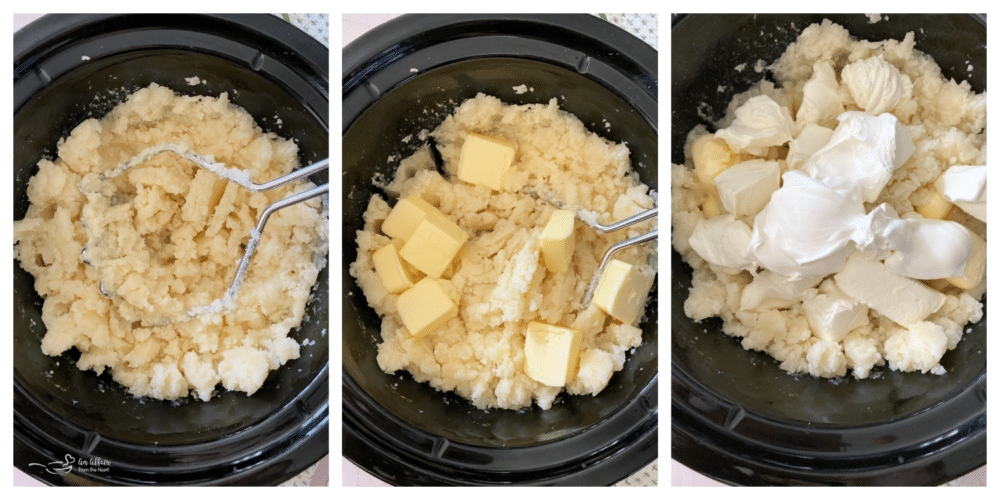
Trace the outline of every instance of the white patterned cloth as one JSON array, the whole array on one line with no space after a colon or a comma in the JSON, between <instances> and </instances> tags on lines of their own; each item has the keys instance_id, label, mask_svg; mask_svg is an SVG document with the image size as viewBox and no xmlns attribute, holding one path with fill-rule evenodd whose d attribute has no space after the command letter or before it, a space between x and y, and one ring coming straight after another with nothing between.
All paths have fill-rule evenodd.
<instances>
[{"instance_id":1,"label":"white patterned cloth","mask_svg":"<svg viewBox=\"0 0 1000 500\"><path fill-rule=\"evenodd\" d=\"M658 14L609 14L593 14L618 26L632 34L658 50Z\"/></svg>"},{"instance_id":2,"label":"white patterned cloth","mask_svg":"<svg viewBox=\"0 0 1000 500\"><path fill-rule=\"evenodd\" d=\"M282 14L274 13L273 15L285 19L300 29L304 31L319 41L329 49L329 14Z\"/></svg>"}]
</instances>

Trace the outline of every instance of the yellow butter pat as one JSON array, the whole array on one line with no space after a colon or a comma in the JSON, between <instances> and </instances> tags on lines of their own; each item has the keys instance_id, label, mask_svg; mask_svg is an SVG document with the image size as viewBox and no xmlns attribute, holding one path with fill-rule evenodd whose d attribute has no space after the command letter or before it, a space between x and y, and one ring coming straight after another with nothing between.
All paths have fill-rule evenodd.
<instances>
[{"instance_id":1,"label":"yellow butter pat","mask_svg":"<svg viewBox=\"0 0 1000 500\"><path fill-rule=\"evenodd\" d=\"M606 269L600 280L593 299L598 308L623 323L634 325L644 311L647 296L652 285L652 280L640 272L638 268L629 264L613 258L608 264Z\"/></svg>"},{"instance_id":2,"label":"yellow butter pat","mask_svg":"<svg viewBox=\"0 0 1000 500\"><path fill-rule=\"evenodd\" d=\"M413 286L413 279L400 258L395 244L391 243L381 248L373 253L374 268L384 287L390 293L398 293Z\"/></svg>"},{"instance_id":3,"label":"yellow butter pat","mask_svg":"<svg viewBox=\"0 0 1000 500\"><path fill-rule=\"evenodd\" d=\"M524 350L524 371L527 376L536 381L548 386L559 387L565 386L576 374L579 362L579 354L582 337L581 332L577 330L538 322L530 322L527 327Z\"/></svg>"},{"instance_id":4,"label":"yellow butter pat","mask_svg":"<svg viewBox=\"0 0 1000 500\"><path fill-rule=\"evenodd\" d=\"M566 272L569 268L575 247L574 227L575 219L574 212L567 210L555 210L543 230L541 247L544 264L551 273L559 273Z\"/></svg>"},{"instance_id":5,"label":"yellow butter pat","mask_svg":"<svg viewBox=\"0 0 1000 500\"><path fill-rule=\"evenodd\" d=\"M982 281L985 275L986 262L986 243L984 239L972 231L968 231L973 240L973 248L964 272L962 276L944 278L950 283L963 289L968 290L978 286Z\"/></svg>"},{"instance_id":6,"label":"yellow butter pat","mask_svg":"<svg viewBox=\"0 0 1000 500\"><path fill-rule=\"evenodd\" d=\"M431 214L422 220L416 227L399 252L400 256L418 270L434 278L439 278L457 254L461 247L468 240L469 235L457 225L441 215L435 215Z\"/></svg>"},{"instance_id":7,"label":"yellow butter pat","mask_svg":"<svg viewBox=\"0 0 1000 500\"><path fill-rule=\"evenodd\" d=\"M457 316L458 312L457 307L443 287L443 281L431 278L424 278L400 295L397 301L397 309L403 324L414 337L420 338L441 327L449 320Z\"/></svg>"},{"instance_id":8,"label":"yellow butter pat","mask_svg":"<svg viewBox=\"0 0 1000 500\"><path fill-rule=\"evenodd\" d=\"M412 195L398 201L383 222L381 228L383 233L393 238L398 238L402 240L407 240L419 224L423 220L430 214L445 217L438 209L418 196Z\"/></svg>"},{"instance_id":9,"label":"yellow butter pat","mask_svg":"<svg viewBox=\"0 0 1000 500\"><path fill-rule=\"evenodd\" d=\"M933 189L930 200L916 211L923 217L929 219L936 219L943 220L948 214L954 205L952 202L946 199L939 193Z\"/></svg>"},{"instance_id":10,"label":"yellow butter pat","mask_svg":"<svg viewBox=\"0 0 1000 500\"><path fill-rule=\"evenodd\" d=\"M707 134L697 139L692 146L692 154L695 171L700 182L707 186L714 187L713 179L735 163L737 159L724 140L717 138L712 134Z\"/></svg>"},{"instance_id":11,"label":"yellow butter pat","mask_svg":"<svg viewBox=\"0 0 1000 500\"><path fill-rule=\"evenodd\" d=\"M501 139L491 138L475 133L470 133L466 138L461 151L458 173L458 177L463 181L482 186L498 191L502 189L515 155L515 145Z\"/></svg>"}]
</instances>

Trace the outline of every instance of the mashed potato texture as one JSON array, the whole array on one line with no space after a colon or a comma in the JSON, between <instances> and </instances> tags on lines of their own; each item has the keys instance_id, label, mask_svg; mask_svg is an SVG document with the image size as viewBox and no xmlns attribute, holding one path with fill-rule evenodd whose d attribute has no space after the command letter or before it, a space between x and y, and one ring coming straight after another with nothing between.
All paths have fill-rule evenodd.
<instances>
[{"instance_id":1,"label":"mashed potato texture","mask_svg":"<svg viewBox=\"0 0 1000 500\"><path fill-rule=\"evenodd\" d=\"M312 186L306 182L256 195L173 154L162 153L105 182L98 176L149 147L164 143L183 144L199 154L247 171L259 183L290 172L298 166L296 143L262 131L247 112L229 102L226 93L217 98L176 96L170 89L154 84L136 92L101 119L87 119L59 142L57 158L41 160L28 186L29 208L24 219L14 223L15 250L22 267L35 277L35 290L44 298L43 317L47 332L40 347L46 355L57 356L74 347L81 353L76 367L101 373L106 369L135 396L172 400L193 394L202 400L210 399L216 386L252 394L262 386L268 372L299 356L299 344L286 335L302 321L310 291L326 261L326 213L318 199L281 210L270 217L233 310L184 320L184 311L223 298L259 213L272 202Z\"/></svg>"},{"instance_id":2,"label":"mashed potato texture","mask_svg":"<svg viewBox=\"0 0 1000 500\"><path fill-rule=\"evenodd\" d=\"M374 269L372 254L392 241L379 228L392 207L382 196L372 196L365 214L365 229L357 233L358 257L350 268L371 306L382 318L377 362L388 373L404 370L441 391L453 391L481 408L517 409L535 404L546 410L564 389L570 394L598 394L625 362L627 350L642 344L642 330L608 317L594 305L584 308L581 301L606 249L614 243L650 231L655 223L651 221L603 236L579 221L575 228L575 252L568 272L550 273L540 259L542 230L557 206L542 199L559 200L576 211L605 224L628 217L655 206L653 194L631 171L627 146L615 144L587 131L579 119L559 109L555 99L546 104L510 106L482 94L462 104L432 133L443 161L444 176L437 170L428 145L402 161L386 191L398 199L417 194L471 235L442 277L460 313L424 337L416 338L403 326L396 308L399 295L386 292ZM582 331L579 367L564 387L550 387L530 379L524 372L525 331L532 320L572 328ZM456 175L463 142L472 131L516 145L515 161L502 189L498 191L460 181ZM639 245L615 254L615 258L640 266L649 277L655 274L654 248Z\"/></svg>"},{"instance_id":3,"label":"mashed potato texture","mask_svg":"<svg viewBox=\"0 0 1000 500\"><path fill-rule=\"evenodd\" d=\"M745 93L736 96L729 106L727 116L714 125L717 131L729 127L738 117L736 110L755 96L767 96L788 112L786 123L794 138L812 137L793 142L790 151L787 138L755 151L732 151L743 161L756 157L778 162L783 173L798 167L828 140L841 112L891 113L906 128L916 151L894 173L872 203L863 204L866 212L886 202L902 217L912 216L923 207L933 207L934 183L951 165L986 165L986 95L973 93L969 84L943 78L940 67L928 56L916 50L913 32L901 40L874 42L853 39L845 28L828 21L807 27L772 67L776 82L764 80ZM744 269L724 269L707 262L688 243L699 222L720 215L713 188L699 181L692 163L692 144L710 131L698 126L688 137L685 165L672 165L672 240L674 248L693 269L693 285L683 306L686 315L696 321L715 316L722 317L724 333L742 339L743 348L768 352L787 371L825 377L843 376L849 371L860 380L870 376L874 367L886 365L893 370L942 374L941 356L960 342L966 324L982 319L985 278L975 287L963 290L943 279L923 280L924 284L945 294L944 304L924 320L903 327L873 309L841 338L833 338L812 329L802 301L817 297L836 297L831 276L819 277L772 307L747 307L746 292L761 278ZM956 207L946 217L986 239L986 224ZM740 219L749 227L755 226L753 216Z\"/></svg>"}]
</instances>

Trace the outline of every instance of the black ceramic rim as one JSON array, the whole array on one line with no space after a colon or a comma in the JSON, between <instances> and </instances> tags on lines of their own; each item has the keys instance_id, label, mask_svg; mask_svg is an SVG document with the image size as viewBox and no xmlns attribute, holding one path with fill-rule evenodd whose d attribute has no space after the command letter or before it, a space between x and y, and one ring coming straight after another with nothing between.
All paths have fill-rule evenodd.
<instances>
[{"instance_id":1,"label":"black ceramic rim","mask_svg":"<svg viewBox=\"0 0 1000 500\"><path fill-rule=\"evenodd\" d=\"M293 477L329 454L329 366L328 362L297 398L251 428L243 429L211 442L155 447L141 446L108 438L64 421L36 399L14 379L14 465L34 478L51 485L127 485L158 484L277 485ZM304 84L300 87L284 87L296 100L305 94L320 94L328 100L328 50L320 43L292 25L270 15L243 16L239 15L134 15L46 15L23 28L14 35L14 82L33 74L36 62L66 48L68 32L80 37L99 35L108 25L133 29L198 31L231 48L225 33L234 31L248 33L264 47L284 54L284 64L273 65L274 72L294 72ZM261 53L251 48L224 54L211 42L190 38L176 44L180 50L198 47L248 66L269 64ZM62 460L67 454L77 457L115 457L92 468L107 472L94 473L79 467L66 474L53 474L31 464L45 464ZM37 77L55 80L81 63L77 57L75 64L51 64ZM87 52L94 60L126 51L144 49L139 45L124 49L108 47L105 53ZM15 93L14 114L32 95ZM157 48L168 45L166 36Z\"/></svg>"},{"instance_id":2,"label":"black ceramic rim","mask_svg":"<svg viewBox=\"0 0 1000 500\"><path fill-rule=\"evenodd\" d=\"M986 373L947 401L911 415L882 424L859 427L813 425L780 421L756 414L720 397L672 363L671 370L671 456L686 466L715 480L734 485L894 485L939 484L956 478L984 465L986 461ZM678 27L689 15L673 15L671 28ZM980 22L986 23L980 16L973 16Z\"/></svg>"},{"instance_id":3,"label":"black ceramic rim","mask_svg":"<svg viewBox=\"0 0 1000 500\"><path fill-rule=\"evenodd\" d=\"M481 447L456 443L415 428L377 405L343 369L343 453L347 459L387 483L401 485L549 484L584 485L614 484L652 461L657 455L658 402L656 376L643 390L642 395L625 408L587 430L552 443L510 449ZM656 131L657 75L657 52L625 31L591 16L505 15L406 15L374 28L343 49L343 131L380 96L411 76L408 66L393 63L443 39L478 38L475 50L466 57L516 57L537 60L578 71L636 106L636 110ZM543 41L546 30L559 30L574 42L558 45ZM429 70L457 59L431 61L423 68Z\"/></svg>"}]
</instances>

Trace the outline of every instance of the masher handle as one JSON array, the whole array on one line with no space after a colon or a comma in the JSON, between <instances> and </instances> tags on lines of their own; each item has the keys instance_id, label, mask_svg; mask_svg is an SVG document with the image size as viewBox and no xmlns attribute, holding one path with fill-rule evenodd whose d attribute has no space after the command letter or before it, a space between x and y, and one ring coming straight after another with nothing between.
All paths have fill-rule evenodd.
<instances>
[{"instance_id":1,"label":"masher handle","mask_svg":"<svg viewBox=\"0 0 1000 500\"><path fill-rule=\"evenodd\" d=\"M654 206L653 208L617 222L607 225L597 224L593 227L602 232L613 232L647 220L657 216L658 214L658 206Z\"/></svg>"},{"instance_id":2,"label":"masher handle","mask_svg":"<svg viewBox=\"0 0 1000 500\"><path fill-rule=\"evenodd\" d=\"M254 192L266 191L288 184L301 178L306 177L320 171L328 168L329 162L328 158L319 161L309 166L297 170L285 175L261 184L253 183L247 188Z\"/></svg>"}]
</instances>

